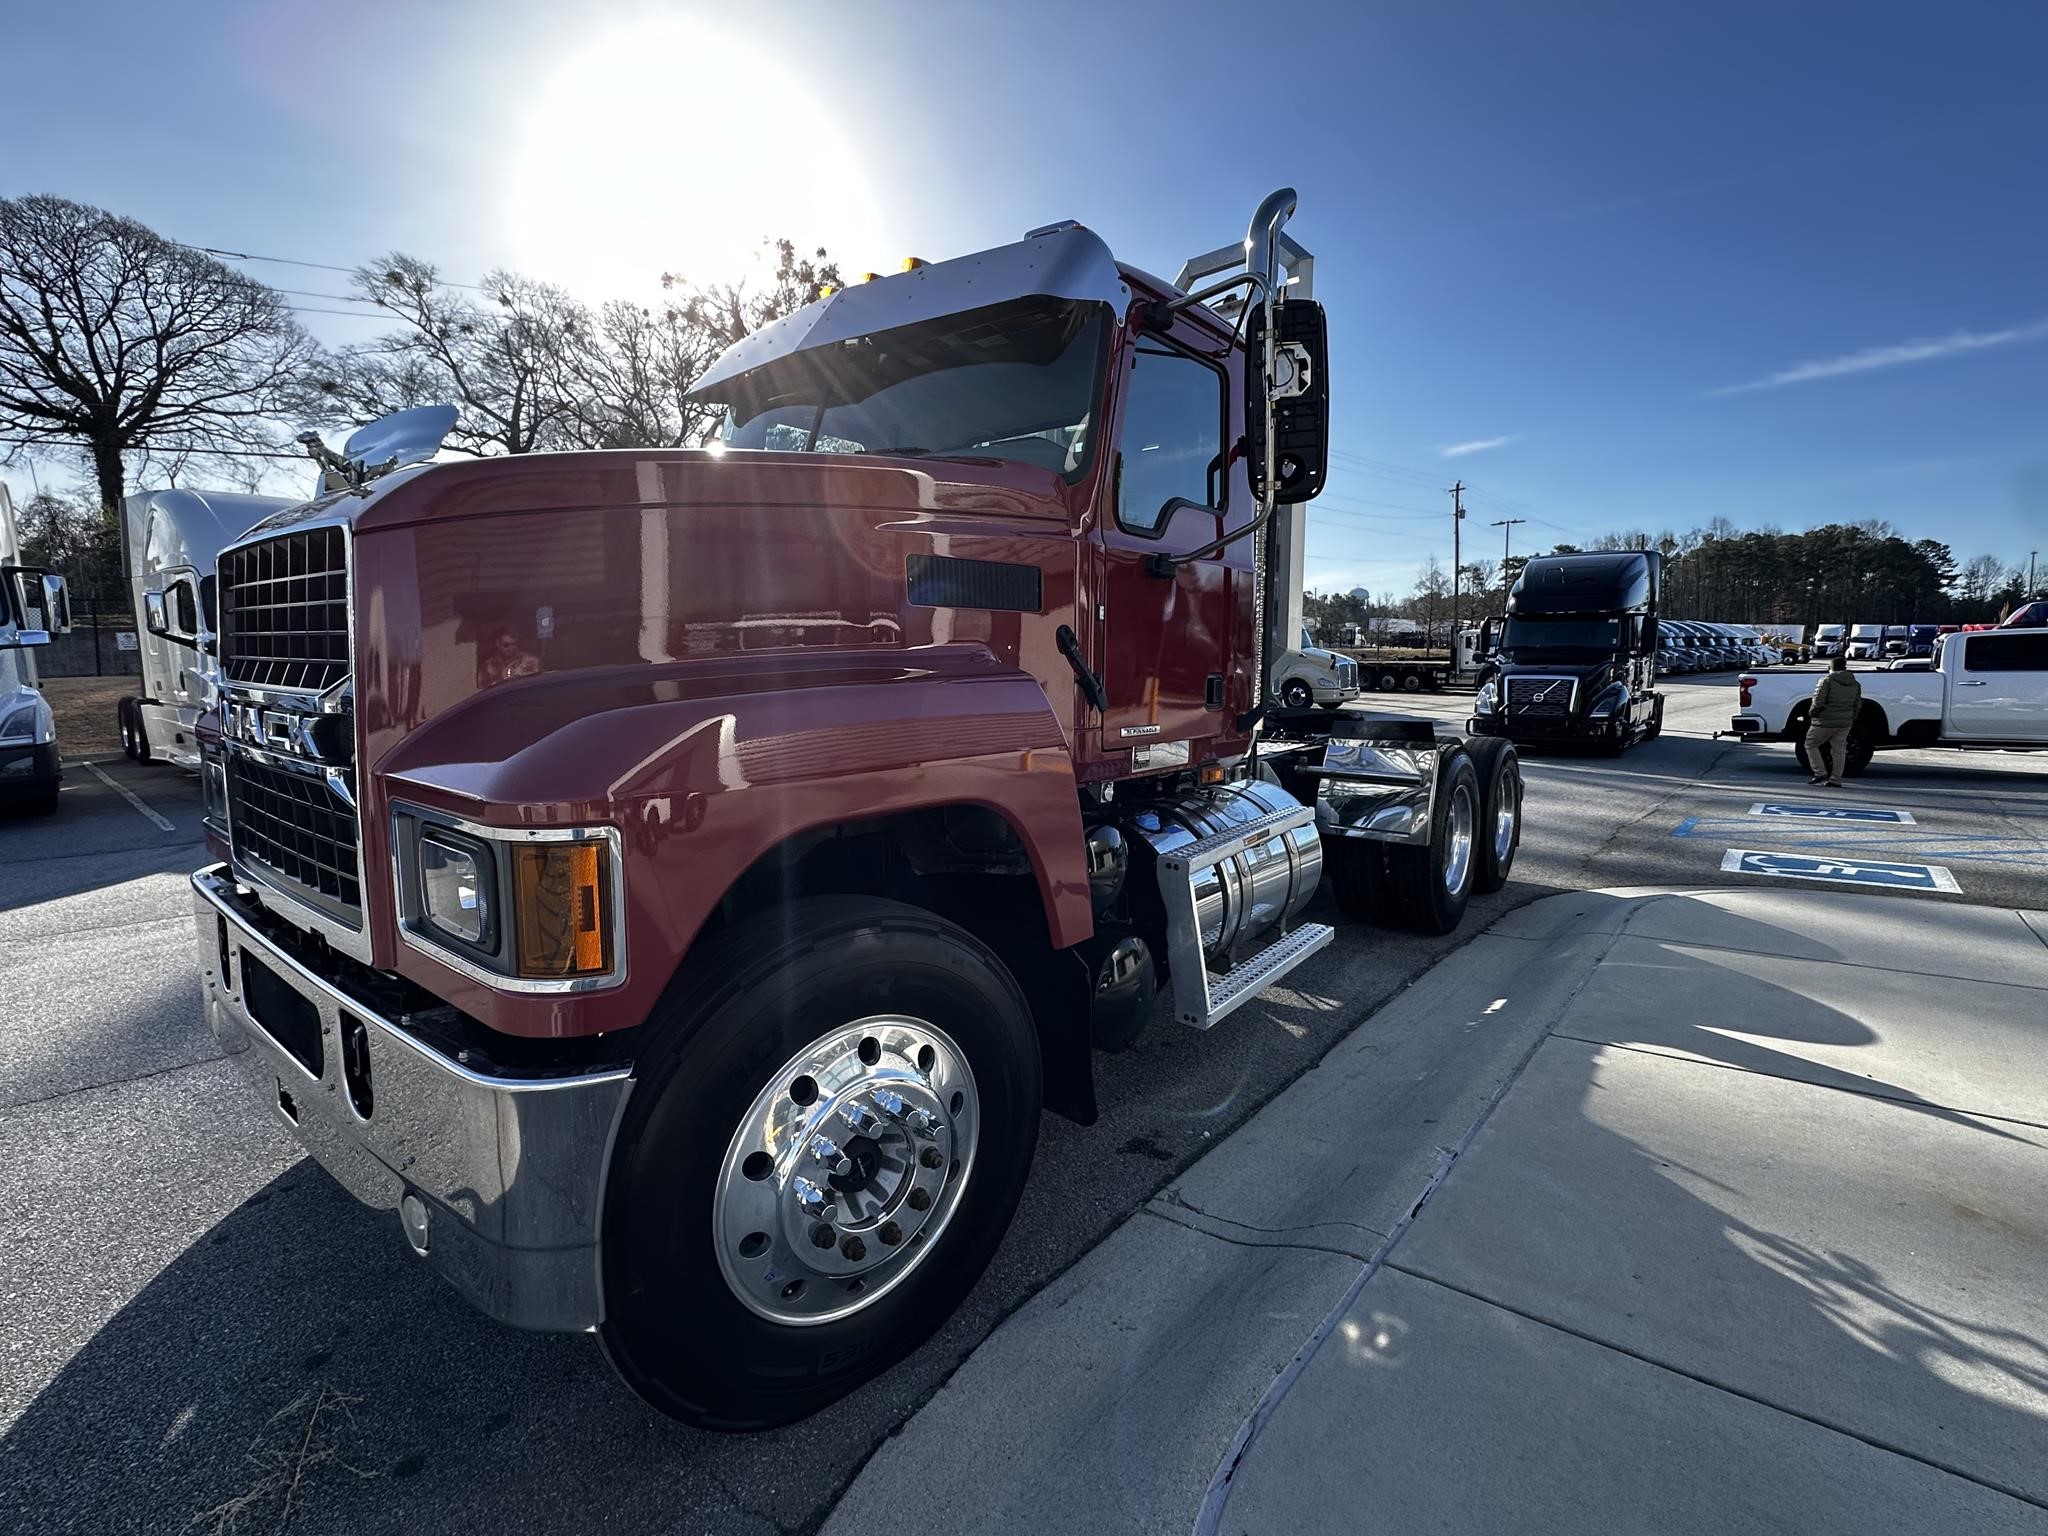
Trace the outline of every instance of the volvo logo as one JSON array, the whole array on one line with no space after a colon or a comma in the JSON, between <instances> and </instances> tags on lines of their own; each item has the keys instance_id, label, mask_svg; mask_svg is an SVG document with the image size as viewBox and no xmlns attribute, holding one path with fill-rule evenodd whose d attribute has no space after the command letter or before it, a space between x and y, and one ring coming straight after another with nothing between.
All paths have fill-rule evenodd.
<instances>
[{"instance_id":1,"label":"volvo logo","mask_svg":"<svg viewBox=\"0 0 2048 1536\"><path fill-rule=\"evenodd\" d=\"M1560 680L1550 683L1539 689L1533 697L1532 702L1545 702L1558 687L1568 686L1567 680Z\"/></svg>"}]
</instances>

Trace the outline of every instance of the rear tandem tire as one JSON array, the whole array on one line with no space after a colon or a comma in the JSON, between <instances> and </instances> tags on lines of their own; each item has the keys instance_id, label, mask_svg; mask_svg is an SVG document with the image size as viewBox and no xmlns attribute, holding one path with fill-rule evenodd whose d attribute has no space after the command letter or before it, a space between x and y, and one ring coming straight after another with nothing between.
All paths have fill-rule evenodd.
<instances>
[{"instance_id":1,"label":"rear tandem tire","mask_svg":"<svg viewBox=\"0 0 2048 1536\"><path fill-rule=\"evenodd\" d=\"M1340 909L1352 918L1429 934L1445 935L1458 928L1474 889L1480 861L1480 781L1471 756L1459 746L1441 754L1432 806L1429 844L1420 846L1369 840L1333 839L1325 848L1325 862Z\"/></svg>"},{"instance_id":2,"label":"rear tandem tire","mask_svg":"<svg viewBox=\"0 0 2048 1536\"><path fill-rule=\"evenodd\" d=\"M1519 846L1524 792L1518 754L1512 742L1500 737L1472 737L1466 742L1480 785L1480 813L1477 834L1477 861L1473 879L1474 891L1485 895L1500 890L1508 881Z\"/></svg>"},{"instance_id":3,"label":"rear tandem tire","mask_svg":"<svg viewBox=\"0 0 2048 1536\"><path fill-rule=\"evenodd\" d=\"M873 897L811 897L741 920L693 955L655 1012L608 1174L603 1222L604 1351L629 1387L658 1410L699 1427L745 1431L790 1423L826 1407L911 1353L951 1316L988 1263L1011 1220L1027 1179L1039 1129L1042 1083L1037 1037L1024 992L994 953L967 931L923 909ZM938 1098L939 1136L974 1136L950 1146L957 1160L939 1174L939 1205L914 1206L939 1222L926 1249L920 1228L892 1263L872 1264L858 1289L765 1230L750 1233L728 1254L716 1222L721 1191L763 1187L778 1214L795 1194L794 1151L773 1146L774 1136L738 1163L760 1105L781 1106L782 1071L796 1069L786 1096L797 1106L865 1096L861 1067L811 1077L795 1065L851 1026L873 1019L880 1037L893 1019L940 1033L966 1066L963 1078L938 1061L935 1094L961 1083L970 1093ZM782 1312L800 1314L806 1289L856 1309L827 1321L793 1321L757 1310L725 1275L742 1264L768 1265L766 1299L786 1277ZM884 1178L928 1180L878 1148L872 1182L852 1188L885 1200ZM858 1059L891 1071L895 1050L862 1038ZM813 1135L801 1117L783 1132L803 1144ZM872 1135L897 1137L900 1112ZM784 1220L741 1211L767 1228Z\"/></svg>"}]
</instances>

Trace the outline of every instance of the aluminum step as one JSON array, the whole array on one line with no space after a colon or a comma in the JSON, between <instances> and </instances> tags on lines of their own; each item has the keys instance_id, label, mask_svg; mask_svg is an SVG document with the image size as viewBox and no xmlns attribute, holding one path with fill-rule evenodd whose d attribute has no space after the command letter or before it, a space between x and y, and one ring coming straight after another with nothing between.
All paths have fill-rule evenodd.
<instances>
[{"instance_id":1,"label":"aluminum step","mask_svg":"<svg viewBox=\"0 0 2048 1536\"><path fill-rule=\"evenodd\" d=\"M1182 1023L1205 1031L1243 1003L1275 983L1332 942L1335 931L1331 924L1309 923L1295 928L1219 977L1203 971L1201 992L1206 996L1205 1012L1176 986L1176 1010Z\"/></svg>"},{"instance_id":2,"label":"aluminum step","mask_svg":"<svg viewBox=\"0 0 2048 1536\"><path fill-rule=\"evenodd\" d=\"M1160 856L1161 867L1179 874L1193 874L1244 848L1269 840L1277 835L1314 822L1316 809L1311 805L1295 805L1284 810L1273 812L1205 839L1176 848Z\"/></svg>"}]
</instances>

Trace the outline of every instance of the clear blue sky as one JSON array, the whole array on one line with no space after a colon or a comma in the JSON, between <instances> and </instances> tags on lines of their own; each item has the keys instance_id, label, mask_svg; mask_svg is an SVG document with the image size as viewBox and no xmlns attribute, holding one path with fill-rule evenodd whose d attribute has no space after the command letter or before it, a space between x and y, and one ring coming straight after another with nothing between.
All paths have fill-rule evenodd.
<instances>
[{"instance_id":1,"label":"clear blue sky","mask_svg":"<svg viewBox=\"0 0 2048 1536\"><path fill-rule=\"evenodd\" d=\"M47 191L107 206L190 242L347 265L400 247L467 279L503 263L590 291L717 259L735 238L785 231L866 266L962 253L1063 216L1097 227L1124 258L1169 275L1185 255L1236 239L1260 195L1286 182L1303 194L1294 233L1317 253L1317 294L1331 309L1339 467L1312 515L1311 584L1407 590L1428 553L1449 557L1446 486L1468 482L1468 549L1496 555L1505 514L1522 549L1613 529L1890 519L1905 533L2022 563L2048 534L2048 13L2019 3L1497 3L1303 4L1293 9L1059 1L977 6L882 0L837 7L660 3L93 3L11 8L1 24L9 123L0 194ZM282 287L340 293L342 274L253 265ZM328 341L366 334L363 320L308 314Z\"/></svg>"}]
</instances>

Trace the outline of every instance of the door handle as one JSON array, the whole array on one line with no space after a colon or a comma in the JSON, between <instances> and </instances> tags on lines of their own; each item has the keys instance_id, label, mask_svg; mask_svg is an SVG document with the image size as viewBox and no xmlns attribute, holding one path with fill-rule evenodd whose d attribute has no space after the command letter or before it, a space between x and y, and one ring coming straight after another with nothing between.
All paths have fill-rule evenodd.
<instances>
[{"instance_id":1,"label":"door handle","mask_svg":"<svg viewBox=\"0 0 2048 1536\"><path fill-rule=\"evenodd\" d=\"M1987 686L1986 682L1982 681L1964 681L1957 684L1958 687L1980 687Z\"/></svg>"}]
</instances>

